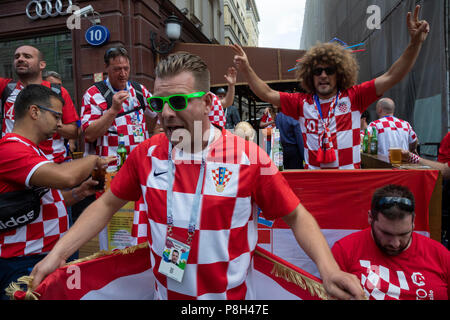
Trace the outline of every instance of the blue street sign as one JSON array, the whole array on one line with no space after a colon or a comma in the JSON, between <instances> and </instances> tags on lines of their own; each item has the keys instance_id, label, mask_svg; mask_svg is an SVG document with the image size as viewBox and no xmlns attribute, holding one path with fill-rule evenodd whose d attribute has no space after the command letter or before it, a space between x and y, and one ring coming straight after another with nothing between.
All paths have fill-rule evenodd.
<instances>
[{"instance_id":1,"label":"blue street sign","mask_svg":"<svg viewBox=\"0 0 450 320\"><path fill-rule=\"evenodd\" d=\"M85 34L85 38L88 43L93 46L100 46L104 44L109 41L110 36L110 32L109 31L105 26L99 25L93 25L87 30Z\"/></svg>"}]
</instances>

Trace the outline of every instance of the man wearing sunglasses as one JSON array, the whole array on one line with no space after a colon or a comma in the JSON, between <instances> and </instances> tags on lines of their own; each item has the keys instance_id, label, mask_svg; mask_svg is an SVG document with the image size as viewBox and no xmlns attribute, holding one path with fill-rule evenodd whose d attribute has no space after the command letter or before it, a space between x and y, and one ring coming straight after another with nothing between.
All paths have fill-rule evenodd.
<instances>
[{"instance_id":1,"label":"man wearing sunglasses","mask_svg":"<svg viewBox=\"0 0 450 320\"><path fill-rule=\"evenodd\" d=\"M62 124L64 102L60 96L44 85L30 84L18 94L15 104L15 118L14 127L11 133L7 133L0 141L0 194L27 190L40 187L47 189L40 200L40 209L38 216L20 215L5 217L1 214L0 229L0 299L6 299L4 290L10 283L15 281L22 276L29 275L31 268L49 252L58 240L69 228L66 206L70 206L95 192L93 188L98 182L87 179L95 166L103 166L113 159L102 159L97 156L91 156L81 159L59 164L50 161L39 147L40 143L53 136Z\"/></svg>"},{"instance_id":2,"label":"man wearing sunglasses","mask_svg":"<svg viewBox=\"0 0 450 320\"><path fill-rule=\"evenodd\" d=\"M386 73L373 80L356 85L358 74L358 65L351 53L342 46L332 43L318 44L307 51L297 65L297 78L302 88L307 93L289 93L279 92L270 88L265 82L260 79L250 65L244 50L238 45L231 46L235 54L234 61L239 71L243 73L253 91L261 100L281 107L281 111L299 121L303 132L305 168L312 169L351 169L360 168L360 115L375 101L396 84L401 81L414 65L423 43L427 37L429 30L428 22L418 20L420 6L416 6L413 17L409 12L407 18L407 24L410 37L410 43L402 55L391 67Z\"/></svg>"},{"instance_id":3,"label":"man wearing sunglasses","mask_svg":"<svg viewBox=\"0 0 450 320\"><path fill-rule=\"evenodd\" d=\"M28 84L41 84L46 86L59 93L64 100L63 114L62 123L52 137L42 142L39 146L49 159L57 163L61 163L67 158L67 154L64 142L64 138L69 139L76 139L78 136L77 122L79 117L69 94L65 88L60 85L53 85L48 81L43 79L43 71L47 65L41 51L33 46L24 45L18 47L15 52L13 61L15 72L19 80L18 82L10 82L5 88L1 89L1 83L8 79L0 78L0 98L2 105L2 135L11 132L13 128L15 119L14 112L14 103L17 96Z\"/></svg>"},{"instance_id":4,"label":"man wearing sunglasses","mask_svg":"<svg viewBox=\"0 0 450 320\"><path fill-rule=\"evenodd\" d=\"M363 298L363 291L355 277L339 269L315 220L299 201L266 153L255 144L234 135L225 129L211 124L208 116L211 108L210 75L207 66L198 56L183 52L170 55L159 63L156 69L154 94L149 100L151 108L157 113L164 131L141 144L132 151L124 165L112 181L111 187L85 211L66 235L58 243L46 259L36 266L31 275L34 276L33 287L37 286L43 277L54 270L81 245L91 239L105 226L116 211L129 201L136 201L143 195L150 229L148 240L151 252L152 270L156 280L156 297L160 299L255 299L252 259L257 242L256 207L261 208L268 219L283 218L291 227L298 242L317 264L327 291L330 295L340 299ZM174 242L184 249L187 265L173 276L165 267L163 256Z\"/></svg>"},{"instance_id":5,"label":"man wearing sunglasses","mask_svg":"<svg viewBox=\"0 0 450 320\"><path fill-rule=\"evenodd\" d=\"M368 218L370 228L354 233L337 241L331 250L342 270L354 274L359 278L368 298L379 300L447 300L450 296L450 252L440 243L423 235L413 232L414 228L415 207L414 196L407 187L395 185L389 185L378 189L374 192Z\"/></svg>"}]
</instances>

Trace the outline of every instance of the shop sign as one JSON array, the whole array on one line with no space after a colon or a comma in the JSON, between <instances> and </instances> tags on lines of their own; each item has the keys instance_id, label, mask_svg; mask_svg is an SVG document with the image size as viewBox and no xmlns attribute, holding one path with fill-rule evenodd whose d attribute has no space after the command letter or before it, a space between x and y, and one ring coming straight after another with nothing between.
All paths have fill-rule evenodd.
<instances>
[{"instance_id":1,"label":"shop sign","mask_svg":"<svg viewBox=\"0 0 450 320\"><path fill-rule=\"evenodd\" d=\"M29 2L26 8L26 13L29 19L34 20L40 19L44 19L48 17L52 17L63 16L69 14L71 9L72 4L72 0L34 0Z\"/></svg>"},{"instance_id":2,"label":"shop sign","mask_svg":"<svg viewBox=\"0 0 450 320\"><path fill-rule=\"evenodd\" d=\"M109 41L110 36L110 32L109 31L105 26L99 25L93 25L87 30L85 34L85 38L88 43L93 46L100 46L104 44Z\"/></svg>"}]
</instances>

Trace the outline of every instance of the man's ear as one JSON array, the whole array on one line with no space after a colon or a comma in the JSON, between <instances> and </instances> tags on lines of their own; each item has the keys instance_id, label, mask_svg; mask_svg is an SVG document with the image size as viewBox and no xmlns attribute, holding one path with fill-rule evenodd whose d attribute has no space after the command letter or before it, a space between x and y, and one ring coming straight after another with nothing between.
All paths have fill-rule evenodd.
<instances>
[{"instance_id":1,"label":"man's ear","mask_svg":"<svg viewBox=\"0 0 450 320\"><path fill-rule=\"evenodd\" d=\"M39 66L41 73L46 67L46 61L42 60L40 61L39 62Z\"/></svg>"},{"instance_id":2,"label":"man's ear","mask_svg":"<svg viewBox=\"0 0 450 320\"><path fill-rule=\"evenodd\" d=\"M39 108L35 105L31 105L28 110L28 111L30 115L33 120L37 120L38 118L38 114Z\"/></svg>"},{"instance_id":3,"label":"man's ear","mask_svg":"<svg viewBox=\"0 0 450 320\"><path fill-rule=\"evenodd\" d=\"M369 210L368 213L368 224L371 225L373 221L373 216L371 210Z\"/></svg>"},{"instance_id":4,"label":"man's ear","mask_svg":"<svg viewBox=\"0 0 450 320\"><path fill-rule=\"evenodd\" d=\"M208 116L212 109L213 97L211 92L207 92L203 97L203 101L205 102L205 114Z\"/></svg>"}]
</instances>

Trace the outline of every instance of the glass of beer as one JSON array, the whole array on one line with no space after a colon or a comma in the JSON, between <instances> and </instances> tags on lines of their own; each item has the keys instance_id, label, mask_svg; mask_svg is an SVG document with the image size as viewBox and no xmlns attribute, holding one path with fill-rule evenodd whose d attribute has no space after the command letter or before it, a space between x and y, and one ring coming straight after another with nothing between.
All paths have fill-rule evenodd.
<instances>
[{"instance_id":1,"label":"glass of beer","mask_svg":"<svg viewBox=\"0 0 450 320\"><path fill-rule=\"evenodd\" d=\"M105 186L105 180L106 172L106 168L103 167L99 168L96 167L92 172L92 179L98 181L99 183L93 188L96 190L104 190Z\"/></svg>"},{"instance_id":2,"label":"glass of beer","mask_svg":"<svg viewBox=\"0 0 450 320\"><path fill-rule=\"evenodd\" d=\"M391 164L401 164L402 162L402 157L401 148L389 148L389 159Z\"/></svg>"}]
</instances>

